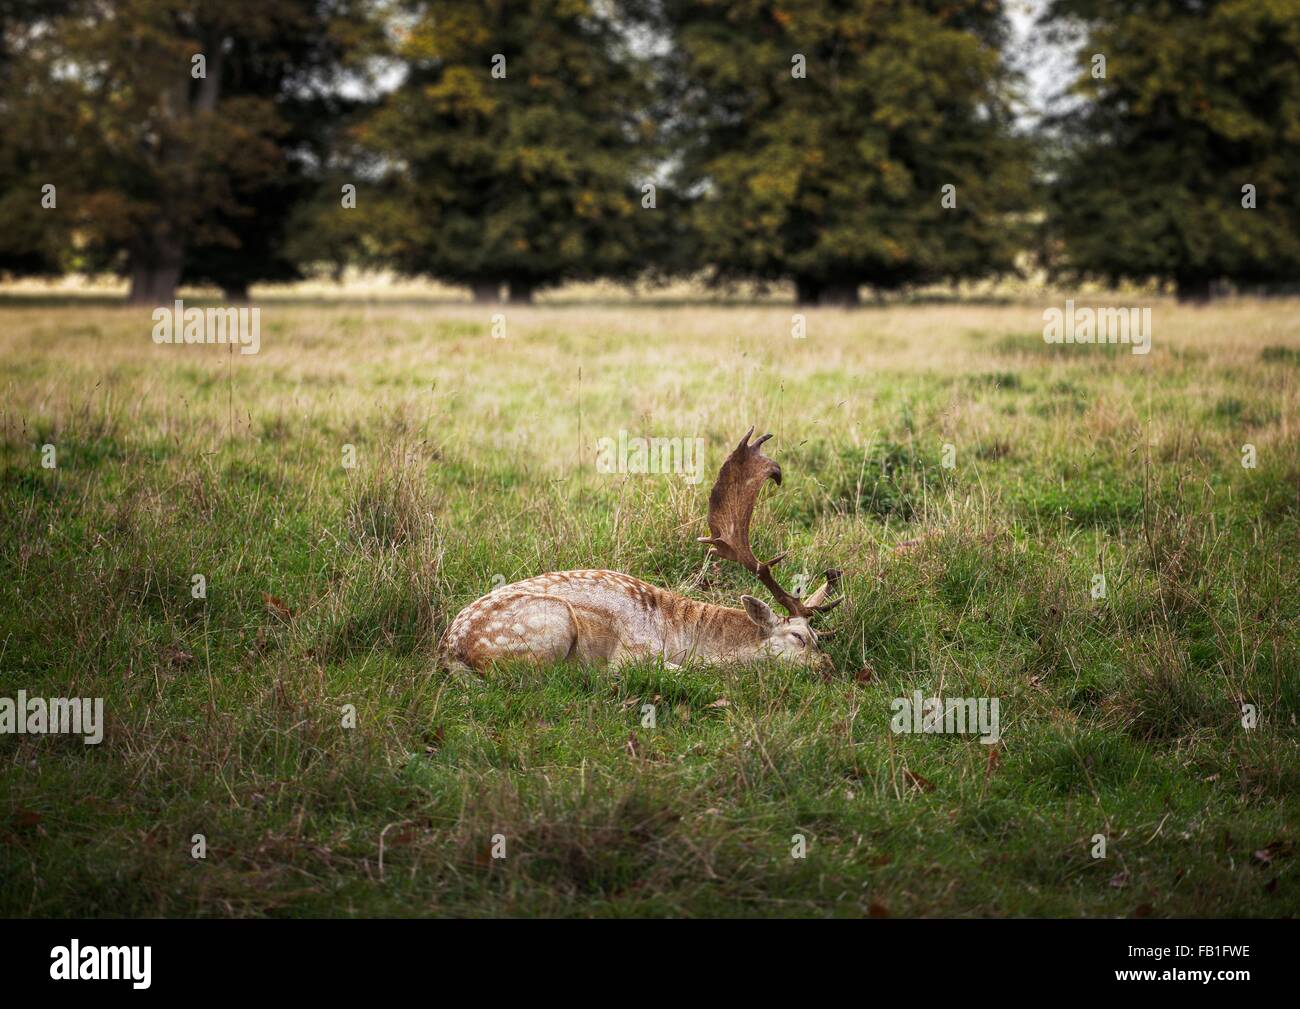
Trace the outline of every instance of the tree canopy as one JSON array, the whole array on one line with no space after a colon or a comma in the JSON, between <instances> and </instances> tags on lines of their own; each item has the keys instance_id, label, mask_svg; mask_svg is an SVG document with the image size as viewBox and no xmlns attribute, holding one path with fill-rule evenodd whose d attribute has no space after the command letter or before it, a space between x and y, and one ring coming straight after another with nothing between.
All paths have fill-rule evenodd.
<instances>
[{"instance_id":1,"label":"tree canopy","mask_svg":"<svg viewBox=\"0 0 1300 1009\"><path fill-rule=\"evenodd\" d=\"M899 0L790 0L776 5L759 0L683 2L672 7L684 93L684 118L694 132L683 159L683 174L703 191L695 207L701 258L720 278L794 279L802 301L855 301L859 284L891 289L905 284L980 276L1012 267L1018 248L1014 221L1028 210L1029 148L1012 128L1011 97L1015 78L999 52L1006 30L1001 4L982 2L903 2Z\"/></svg>"},{"instance_id":2,"label":"tree canopy","mask_svg":"<svg viewBox=\"0 0 1300 1009\"><path fill-rule=\"evenodd\" d=\"M1094 276L1108 281L1157 279L1172 282L1181 298L1205 298L1214 280L1231 279L1242 284L1295 280L1300 274L1300 190L1294 177L1300 161L1300 2L1294 0L1058 0L1049 9L1049 22L1083 31L1075 105L1052 124L1059 144L1049 167L1048 226L1054 271L1067 276ZM1096 76L1097 56L1104 57L1104 76Z\"/></svg>"},{"instance_id":3,"label":"tree canopy","mask_svg":"<svg viewBox=\"0 0 1300 1009\"><path fill-rule=\"evenodd\" d=\"M993 0L0 0L0 274L112 270L130 278L133 301L168 302L179 283L218 285L232 301L257 282L293 280L311 269L356 263L468 286L481 298L528 300L537 289L570 281L699 273L714 281L791 282L804 303L852 304L863 286L880 291L999 275L1036 260L1058 278L1171 283L1183 298L1204 297L1219 280L1247 287L1294 284L1300 274L1300 192L1291 179L1300 158L1300 0L1052 0L1040 23L1074 48L1078 66L1068 100L1035 129L1022 117L1025 83L1013 66L1006 3Z\"/></svg>"},{"instance_id":4,"label":"tree canopy","mask_svg":"<svg viewBox=\"0 0 1300 1009\"><path fill-rule=\"evenodd\" d=\"M362 23L347 0L69 0L6 22L6 89L0 115L11 129L24 130L0 172L16 179L0 206L0 231L13 229L21 238L36 228L49 234L25 244L45 256L51 235L65 248L75 238L76 266L129 272L132 300L149 303L168 300L183 275L239 288L252 279L285 277L293 268L277 260L278 222L304 186L302 153L321 133L332 110L311 79L334 65L349 37L330 34L337 27ZM30 190L34 182L55 186L58 214L43 215Z\"/></svg>"},{"instance_id":5,"label":"tree canopy","mask_svg":"<svg viewBox=\"0 0 1300 1009\"><path fill-rule=\"evenodd\" d=\"M407 75L363 130L361 142L387 161L377 233L387 261L404 273L430 275L473 286L481 297L490 297L502 283L509 284L512 298L527 300L535 289L568 280L632 275L646 267L643 239L654 225L643 219L641 184L653 167L654 122L648 117L649 74L625 37L629 7L568 0L436 0L418 5L396 48Z\"/></svg>"}]
</instances>

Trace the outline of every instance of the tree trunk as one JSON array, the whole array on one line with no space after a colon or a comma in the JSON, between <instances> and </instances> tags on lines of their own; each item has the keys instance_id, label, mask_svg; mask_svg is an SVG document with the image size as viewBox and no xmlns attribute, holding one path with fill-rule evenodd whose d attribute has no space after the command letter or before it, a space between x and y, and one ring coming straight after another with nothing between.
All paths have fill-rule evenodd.
<instances>
[{"instance_id":1,"label":"tree trunk","mask_svg":"<svg viewBox=\"0 0 1300 1009\"><path fill-rule=\"evenodd\" d=\"M1209 302L1211 295L1211 283L1209 278L1200 276L1192 277L1179 275L1176 279L1176 297L1178 302L1195 304Z\"/></svg>"},{"instance_id":2,"label":"tree trunk","mask_svg":"<svg viewBox=\"0 0 1300 1009\"><path fill-rule=\"evenodd\" d=\"M509 301L514 304L532 304L535 286L532 281L511 280L509 284Z\"/></svg>"},{"instance_id":3,"label":"tree trunk","mask_svg":"<svg viewBox=\"0 0 1300 1009\"><path fill-rule=\"evenodd\" d=\"M223 291L223 301L228 304L246 304L249 300L249 283L241 281L224 286Z\"/></svg>"},{"instance_id":4,"label":"tree trunk","mask_svg":"<svg viewBox=\"0 0 1300 1009\"><path fill-rule=\"evenodd\" d=\"M860 304L858 287L857 283L832 283L826 285L820 293L819 304L823 306L846 307L853 307Z\"/></svg>"},{"instance_id":5,"label":"tree trunk","mask_svg":"<svg viewBox=\"0 0 1300 1009\"><path fill-rule=\"evenodd\" d=\"M185 248L183 239L175 231L164 208L160 212L160 217L139 239L130 256L131 289L127 300L133 304L169 305L174 301L184 262ZM169 119L183 118L192 123L196 115L213 113L220 101L225 47L222 36L209 33L204 36L203 50L207 59L206 76L195 83L187 72L178 76L170 92L171 102L164 94L164 107L170 110ZM195 156L192 146L178 140L162 146L161 167L169 174L182 172Z\"/></svg>"},{"instance_id":6,"label":"tree trunk","mask_svg":"<svg viewBox=\"0 0 1300 1009\"><path fill-rule=\"evenodd\" d=\"M474 303L497 303L500 299L500 283L496 281L476 281L471 284Z\"/></svg>"},{"instance_id":7,"label":"tree trunk","mask_svg":"<svg viewBox=\"0 0 1300 1009\"><path fill-rule=\"evenodd\" d=\"M823 285L808 278L795 278L796 296L796 302L800 305L817 305L820 301Z\"/></svg>"},{"instance_id":8,"label":"tree trunk","mask_svg":"<svg viewBox=\"0 0 1300 1009\"><path fill-rule=\"evenodd\" d=\"M183 265L183 244L164 228L156 230L151 247L134 250L131 257L131 287L128 300L131 304L170 305L174 300Z\"/></svg>"}]
</instances>

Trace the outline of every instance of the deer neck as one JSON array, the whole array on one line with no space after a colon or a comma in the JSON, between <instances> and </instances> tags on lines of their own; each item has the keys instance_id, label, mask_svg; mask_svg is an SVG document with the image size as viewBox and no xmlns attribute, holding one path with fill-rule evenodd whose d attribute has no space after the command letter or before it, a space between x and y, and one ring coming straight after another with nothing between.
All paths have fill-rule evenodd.
<instances>
[{"instance_id":1,"label":"deer neck","mask_svg":"<svg viewBox=\"0 0 1300 1009\"><path fill-rule=\"evenodd\" d=\"M660 602L664 612L665 646L669 654L706 661L753 661L761 657L764 635L741 609L706 603L673 594L665 593L668 597Z\"/></svg>"}]
</instances>

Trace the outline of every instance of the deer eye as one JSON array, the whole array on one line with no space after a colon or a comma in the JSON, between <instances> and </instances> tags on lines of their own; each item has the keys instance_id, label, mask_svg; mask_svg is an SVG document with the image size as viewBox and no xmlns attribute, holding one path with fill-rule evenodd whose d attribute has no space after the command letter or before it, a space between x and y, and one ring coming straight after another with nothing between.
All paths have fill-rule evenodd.
<instances>
[{"instance_id":1,"label":"deer eye","mask_svg":"<svg viewBox=\"0 0 1300 1009\"><path fill-rule=\"evenodd\" d=\"M797 632L791 632L795 638L800 644L802 646L806 646L806 642L804 637Z\"/></svg>"}]
</instances>

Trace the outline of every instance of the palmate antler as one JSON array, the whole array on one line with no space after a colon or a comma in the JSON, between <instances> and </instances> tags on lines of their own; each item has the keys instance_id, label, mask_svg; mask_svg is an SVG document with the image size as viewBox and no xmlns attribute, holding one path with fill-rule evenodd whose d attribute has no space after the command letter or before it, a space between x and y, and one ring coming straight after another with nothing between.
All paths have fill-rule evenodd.
<instances>
[{"instance_id":1,"label":"palmate antler","mask_svg":"<svg viewBox=\"0 0 1300 1009\"><path fill-rule=\"evenodd\" d=\"M723 464L709 498L708 520L711 536L698 538L709 545L722 557L740 564L759 578L779 604L792 616L810 617L833 610L843 599L826 600L839 581L841 572L834 569L826 571L826 583L805 600L787 592L775 579L771 571L786 555L782 554L765 563L757 561L750 545L749 529L753 511L762 486L770 477L779 486L782 480L782 472L779 465L759 451L760 446L773 436L766 433L751 444L749 440L753 433L752 427Z\"/></svg>"}]
</instances>

